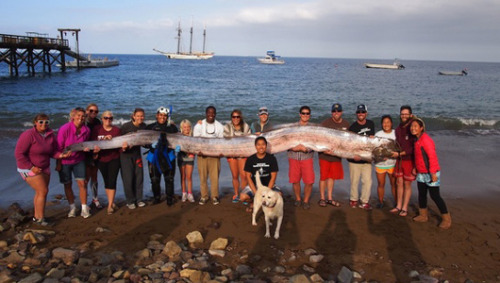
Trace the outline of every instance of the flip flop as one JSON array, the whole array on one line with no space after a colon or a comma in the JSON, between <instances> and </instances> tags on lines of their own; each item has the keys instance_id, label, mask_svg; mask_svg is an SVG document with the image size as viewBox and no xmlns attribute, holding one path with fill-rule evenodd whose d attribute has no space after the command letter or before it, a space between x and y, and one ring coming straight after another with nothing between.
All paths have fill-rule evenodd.
<instances>
[{"instance_id":1,"label":"flip flop","mask_svg":"<svg viewBox=\"0 0 500 283\"><path fill-rule=\"evenodd\" d=\"M324 199L320 199L318 203L320 207L326 207L326 203L327 204L325 200Z\"/></svg>"},{"instance_id":2,"label":"flip flop","mask_svg":"<svg viewBox=\"0 0 500 283\"><path fill-rule=\"evenodd\" d=\"M334 200L328 200L327 199L326 204L336 207L340 207L341 205L340 203Z\"/></svg>"},{"instance_id":3,"label":"flip flop","mask_svg":"<svg viewBox=\"0 0 500 283\"><path fill-rule=\"evenodd\" d=\"M390 213L399 214L401 211L402 210L396 207L392 209L391 208Z\"/></svg>"}]
</instances>

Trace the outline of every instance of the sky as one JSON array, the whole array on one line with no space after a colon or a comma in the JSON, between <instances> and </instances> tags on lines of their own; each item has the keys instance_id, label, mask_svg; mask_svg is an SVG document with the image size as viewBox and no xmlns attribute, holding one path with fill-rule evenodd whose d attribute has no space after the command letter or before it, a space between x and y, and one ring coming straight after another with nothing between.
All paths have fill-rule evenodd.
<instances>
[{"instance_id":1,"label":"sky","mask_svg":"<svg viewBox=\"0 0 500 283\"><path fill-rule=\"evenodd\" d=\"M3 1L0 34L26 35L29 31L49 34L51 38L58 35L57 28L80 28L80 52L98 54L155 54L153 48L171 52L177 49L176 31L179 21L183 29L182 48L189 50L189 27L194 26L193 51L201 51L203 43L203 26L207 29L206 49L218 55L235 56L263 56L267 50L275 50L277 55L288 57L353 58L419 60L500 62L500 0L279 0L270 1L254 0L162 0L50 0L46 1L26 0L22 1ZM74 47L74 38L68 34L70 44Z\"/></svg>"}]
</instances>

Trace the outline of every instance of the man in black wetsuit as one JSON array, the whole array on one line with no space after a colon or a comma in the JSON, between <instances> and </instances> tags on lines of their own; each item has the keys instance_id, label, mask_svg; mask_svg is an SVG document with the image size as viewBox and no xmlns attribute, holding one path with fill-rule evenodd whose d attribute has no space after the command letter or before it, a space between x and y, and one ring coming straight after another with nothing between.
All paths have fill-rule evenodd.
<instances>
[{"instance_id":1,"label":"man in black wetsuit","mask_svg":"<svg viewBox=\"0 0 500 283\"><path fill-rule=\"evenodd\" d=\"M172 153L173 149L167 149L166 141L155 144L154 143L150 149L151 154L155 155L154 163L148 160L149 175L150 175L152 190L154 197L153 204L158 204L161 200L161 175L164 174L166 197L166 202L169 207L174 204L174 186L175 164L175 160L170 160L169 157ZM151 130L160 131L167 134L167 138L169 133L177 133L178 129L169 119L170 111L165 107L161 107L157 109L156 122L151 124L146 127L147 130Z\"/></svg>"}]
</instances>

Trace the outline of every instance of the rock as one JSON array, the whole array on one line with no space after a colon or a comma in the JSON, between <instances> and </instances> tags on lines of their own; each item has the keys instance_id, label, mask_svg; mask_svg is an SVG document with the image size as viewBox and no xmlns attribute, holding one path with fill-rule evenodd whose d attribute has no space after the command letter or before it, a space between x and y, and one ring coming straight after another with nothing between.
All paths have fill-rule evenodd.
<instances>
[{"instance_id":1,"label":"rock","mask_svg":"<svg viewBox=\"0 0 500 283\"><path fill-rule=\"evenodd\" d=\"M209 252L210 255L214 256L221 257L221 258L225 256L225 251L223 250L214 250L210 249Z\"/></svg>"},{"instance_id":2,"label":"rock","mask_svg":"<svg viewBox=\"0 0 500 283\"><path fill-rule=\"evenodd\" d=\"M0 282L5 283L11 283L16 282L13 277L8 274L4 273L5 272L0 272Z\"/></svg>"},{"instance_id":3,"label":"rock","mask_svg":"<svg viewBox=\"0 0 500 283\"><path fill-rule=\"evenodd\" d=\"M26 232L23 236L23 241L27 241L31 243L32 244L37 244L38 242L37 238L35 236L32 232Z\"/></svg>"},{"instance_id":4,"label":"rock","mask_svg":"<svg viewBox=\"0 0 500 283\"><path fill-rule=\"evenodd\" d=\"M168 241L170 242L167 242L163 250L163 254L167 255L169 258L173 258L174 257L179 256L182 251L182 250L178 244L173 241Z\"/></svg>"},{"instance_id":5,"label":"rock","mask_svg":"<svg viewBox=\"0 0 500 283\"><path fill-rule=\"evenodd\" d=\"M15 265L22 263L25 259L25 257L20 255L18 252L14 251L12 251L7 257L2 260L5 262L11 263L13 264L17 264Z\"/></svg>"},{"instance_id":6,"label":"rock","mask_svg":"<svg viewBox=\"0 0 500 283\"><path fill-rule=\"evenodd\" d=\"M77 265L80 266L91 266L93 265L93 261L91 259L87 258L79 258L78 261Z\"/></svg>"},{"instance_id":7,"label":"rock","mask_svg":"<svg viewBox=\"0 0 500 283\"><path fill-rule=\"evenodd\" d=\"M154 234L150 236L150 241L161 241L159 240L163 239L164 236L161 234Z\"/></svg>"},{"instance_id":8,"label":"rock","mask_svg":"<svg viewBox=\"0 0 500 283\"><path fill-rule=\"evenodd\" d=\"M362 279L362 278L361 274L355 271L353 271L352 274L354 279Z\"/></svg>"},{"instance_id":9,"label":"rock","mask_svg":"<svg viewBox=\"0 0 500 283\"><path fill-rule=\"evenodd\" d=\"M419 281L422 283L439 283L439 280L433 277L426 275L421 274L420 276L419 274Z\"/></svg>"},{"instance_id":10,"label":"rock","mask_svg":"<svg viewBox=\"0 0 500 283\"><path fill-rule=\"evenodd\" d=\"M311 282L318 283L324 282L324 280L319 274L315 273L316 274L311 275L309 279L310 279Z\"/></svg>"},{"instance_id":11,"label":"rock","mask_svg":"<svg viewBox=\"0 0 500 283\"><path fill-rule=\"evenodd\" d=\"M124 278L125 271L124 270L120 270L115 272L112 274L112 277L116 279L120 279Z\"/></svg>"},{"instance_id":12,"label":"rock","mask_svg":"<svg viewBox=\"0 0 500 283\"><path fill-rule=\"evenodd\" d=\"M198 270L190 269L184 269L180 271L180 276L183 277L187 278L194 283L198 283L205 282L210 280L210 274L207 272L203 272Z\"/></svg>"},{"instance_id":13,"label":"rock","mask_svg":"<svg viewBox=\"0 0 500 283\"><path fill-rule=\"evenodd\" d=\"M0 249L3 249L8 247L8 245L7 241L2 240L1 242L0 240ZM0 231L1 233L1 228Z\"/></svg>"},{"instance_id":14,"label":"rock","mask_svg":"<svg viewBox=\"0 0 500 283\"><path fill-rule=\"evenodd\" d=\"M148 249L153 250L162 250L164 247L165 246L158 241L150 241L149 243L148 241L147 247Z\"/></svg>"},{"instance_id":15,"label":"rock","mask_svg":"<svg viewBox=\"0 0 500 283\"><path fill-rule=\"evenodd\" d=\"M236 267L236 271L239 276L245 275L248 274L252 274L252 270L250 266L246 265L239 265Z\"/></svg>"},{"instance_id":16,"label":"rock","mask_svg":"<svg viewBox=\"0 0 500 283\"><path fill-rule=\"evenodd\" d=\"M286 268L282 266L276 266L275 268L274 266L274 271L277 273L281 274L286 272Z\"/></svg>"},{"instance_id":17,"label":"rock","mask_svg":"<svg viewBox=\"0 0 500 283\"><path fill-rule=\"evenodd\" d=\"M306 275L302 274L298 274L291 277L290 278L289 282L292 283L309 283L311 282Z\"/></svg>"},{"instance_id":18,"label":"rock","mask_svg":"<svg viewBox=\"0 0 500 283\"><path fill-rule=\"evenodd\" d=\"M321 262L324 257L323 255L312 255L309 257L309 261L312 263L317 263Z\"/></svg>"},{"instance_id":19,"label":"rock","mask_svg":"<svg viewBox=\"0 0 500 283\"><path fill-rule=\"evenodd\" d=\"M20 283L37 283L42 281L43 280L43 276L37 272L36 272L17 282Z\"/></svg>"},{"instance_id":20,"label":"rock","mask_svg":"<svg viewBox=\"0 0 500 283\"><path fill-rule=\"evenodd\" d=\"M50 278L59 279L63 278L65 274L65 270L56 268L53 268L47 272L45 276Z\"/></svg>"},{"instance_id":21,"label":"rock","mask_svg":"<svg viewBox=\"0 0 500 283\"><path fill-rule=\"evenodd\" d=\"M429 275L435 278L440 278L443 274L443 270L444 272L443 268L434 268L429 271Z\"/></svg>"},{"instance_id":22,"label":"rock","mask_svg":"<svg viewBox=\"0 0 500 283\"><path fill-rule=\"evenodd\" d=\"M315 269L309 266L304 264L302 267L303 270L310 273L314 273L316 272Z\"/></svg>"},{"instance_id":23,"label":"rock","mask_svg":"<svg viewBox=\"0 0 500 283\"><path fill-rule=\"evenodd\" d=\"M102 227L97 227L95 231L97 233L111 232L109 231L111 230Z\"/></svg>"},{"instance_id":24,"label":"rock","mask_svg":"<svg viewBox=\"0 0 500 283\"><path fill-rule=\"evenodd\" d=\"M151 257L152 255L150 249L146 248L146 249L141 250L137 252L136 252L135 256L140 259L146 259Z\"/></svg>"},{"instance_id":25,"label":"rock","mask_svg":"<svg viewBox=\"0 0 500 283\"><path fill-rule=\"evenodd\" d=\"M193 258L193 254L189 251L182 251L180 255L181 259L185 262L186 262L191 259Z\"/></svg>"},{"instance_id":26,"label":"rock","mask_svg":"<svg viewBox=\"0 0 500 283\"><path fill-rule=\"evenodd\" d=\"M411 278L417 278L419 276L419 272L415 270L414 270L410 271L410 272L408 276Z\"/></svg>"},{"instance_id":27,"label":"rock","mask_svg":"<svg viewBox=\"0 0 500 283\"><path fill-rule=\"evenodd\" d=\"M292 262L296 260L297 259L296 254L295 256L294 254L290 256L287 261L290 262Z\"/></svg>"},{"instance_id":28,"label":"rock","mask_svg":"<svg viewBox=\"0 0 500 283\"><path fill-rule=\"evenodd\" d=\"M70 265L77 261L79 257L79 256L78 252L71 250L63 248L57 248L52 251L52 254L53 258L59 259L63 261L66 265Z\"/></svg>"},{"instance_id":29,"label":"rock","mask_svg":"<svg viewBox=\"0 0 500 283\"><path fill-rule=\"evenodd\" d=\"M307 249L304 251L304 253L307 257L308 256L312 255L317 254L317 251L311 248Z\"/></svg>"},{"instance_id":30,"label":"rock","mask_svg":"<svg viewBox=\"0 0 500 283\"><path fill-rule=\"evenodd\" d=\"M190 247L194 249L199 247L203 244L204 240L203 237L199 231L193 231L186 235L186 239L188 240L189 244Z\"/></svg>"},{"instance_id":31,"label":"rock","mask_svg":"<svg viewBox=\"0 0 500 283\"><path fill-rule=\"evenodd\" d=\"M211 243L209 250L225 250L228 244L228 239L224 238L219 238L215 240Z\"/></svg>"},{"instance_id":32,"label":"rock","mask_svg":"<svg viewBox=\"0 0 500 283\"><path fill-rule=\"evenodd\" d=\"M339 283L350 283L353 277L352 272L352 271L347 268L348 267L343 266L337 277Z\"/></svg>"},{"instance_id":33,"label":"rock","mask_svg":"<svg viewBox=\"0 0 500 283\"><path fill-rule=\"evenodd\" d=\"M0 232L2 232L9 229L7 228L9 227L5 227L6 225L4 223L0 223Z\"/></svg>"}]
</instances>

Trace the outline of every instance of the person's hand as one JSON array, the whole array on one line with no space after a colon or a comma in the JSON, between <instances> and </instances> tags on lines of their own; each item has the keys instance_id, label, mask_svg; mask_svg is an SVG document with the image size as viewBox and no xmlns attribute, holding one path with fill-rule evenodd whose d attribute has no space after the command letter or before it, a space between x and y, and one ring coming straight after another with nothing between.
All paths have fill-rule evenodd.
<instances>
[{"instance_id":1,"label":"person's hand","mask_svg":"<svg viewBox=\"0 0 500 283\"><path fill-rule=\"evenodd\" d=\"M104 136L103 140L111 140L112 139L112 135L108 135Z\"/></svg>"},{"instance_id":2,"label":"person's hand","mask_svg":"<svg viewBox=\"0 0 500 283\"><path fill-rule=\"evenodd\" d=\"M153 143L152 143L151 147L154 149L157 147L158 143L157 141Z\"/></svg>"},{"instance_id":3,"label":"person's hand","mask_svg":"<svg viewBox=\"0 0 500 283\"><path fill-rule=\"evenodd\" d=\"M128 143L127 142L123 142L122 147L122 151L126 151L128 148Z\"/></svg>"},{"instance_id":4,"label":"person's hand","mask_svg":"<svg viewBox=\"0 0 500 283\"><path fill-rule=\"evenodd\" d=\"M202 124L202 120L198 120L197 124L201 125Z\"/></svg>"},{"instance_id":5,"label":"person's hand","mask_svg":"<svg viewBox=\"0 0 500 283\"><path fill-rule=\"evenodd\" d=\"M175 148L175 152L176 154L180 152L181 150L180 144L179 146L178 144Z\"/></svg>"},{"instance_id":6,"label":"person's hand","mask_svg":"<svg viewBox=\"0 0 500 283\"><path fill-rule=\"evenodd\" d=\"M413 168L412 171L412 175L416 176L417 174L416 168Z\"/></svg>"},{"instance_id":7,"label":"person's hand","mask_svg":"<svg viewBox=\"0 0 500 283\"><path fill-rule=\"evenodd\" d=\"M100 150L100 148L96 145L95 145L93 150L94 154L98 153Z\"/></svg>"},{"instance_id":8,"label":"person's hand","mask_svg":"<svg viewBox=\"0 0 500 283\"><path fill-rule=\"evenodd\" d=\"M86 147L82 150L85 152L89 152L90 150L90 148Z\"/></svg>"},{"instance_id":9,"label":"person's hand","mask_svg":"<svg viewBox=\"0 0 500 283\"><path fill-rule=\"evenodd\" d=\"M355 155L353 159L356 161L360 161L361 159L362 158L358 155Z\"/></svg>"},{"instance_id":10,"label":"person's hand","mask_svg":"<svg viewBox=\"0 0 500 283\"><path fill-rule=\"evenodd\" d=\"M59 159L69 158L67 157L71 156L72 152L71 150L64 153L62 153L59 155Z\"/></svg>"},{"instance_id":11,"label":"person's hand","mask_svg":"<svg viewBox=\"0 0 500 283\"><path fill-rule=\"evenodd\" d=\"M32 172L37 175L41 173L42 172L41 168L35 166L34 165L31 169Z\"/></svg>"},{"instance_id":12,"label":"person's hand","mask_svg":"<svg viewBox=\"0 0 500 283\"><path fill-rule=\"evenodd\" d=\"M323 153L330 155L333 155L333 151L331 150L325 150L327 151L323 151Z\"/></svg>"},{"instance_id":13,"label":"person's hand","mask_svg":"<svg viewBox=\"0 0 500 283\"><path fill-rule=\"evenodd\" d=\"M391 156L393 158L399 158L400 155L399 152L393 152Z\"/></svg>"},{"instance_id":14,"label":"person's hand","mask_svg":"<svg viewBox=\"0 0 500 283\"><path fill-rule=\"evenodd\" d=\"M437 173L432 173L430 174L431 176L432 182L437 182L438 178L436 174Z\"/></svg>"}]
</instances>

